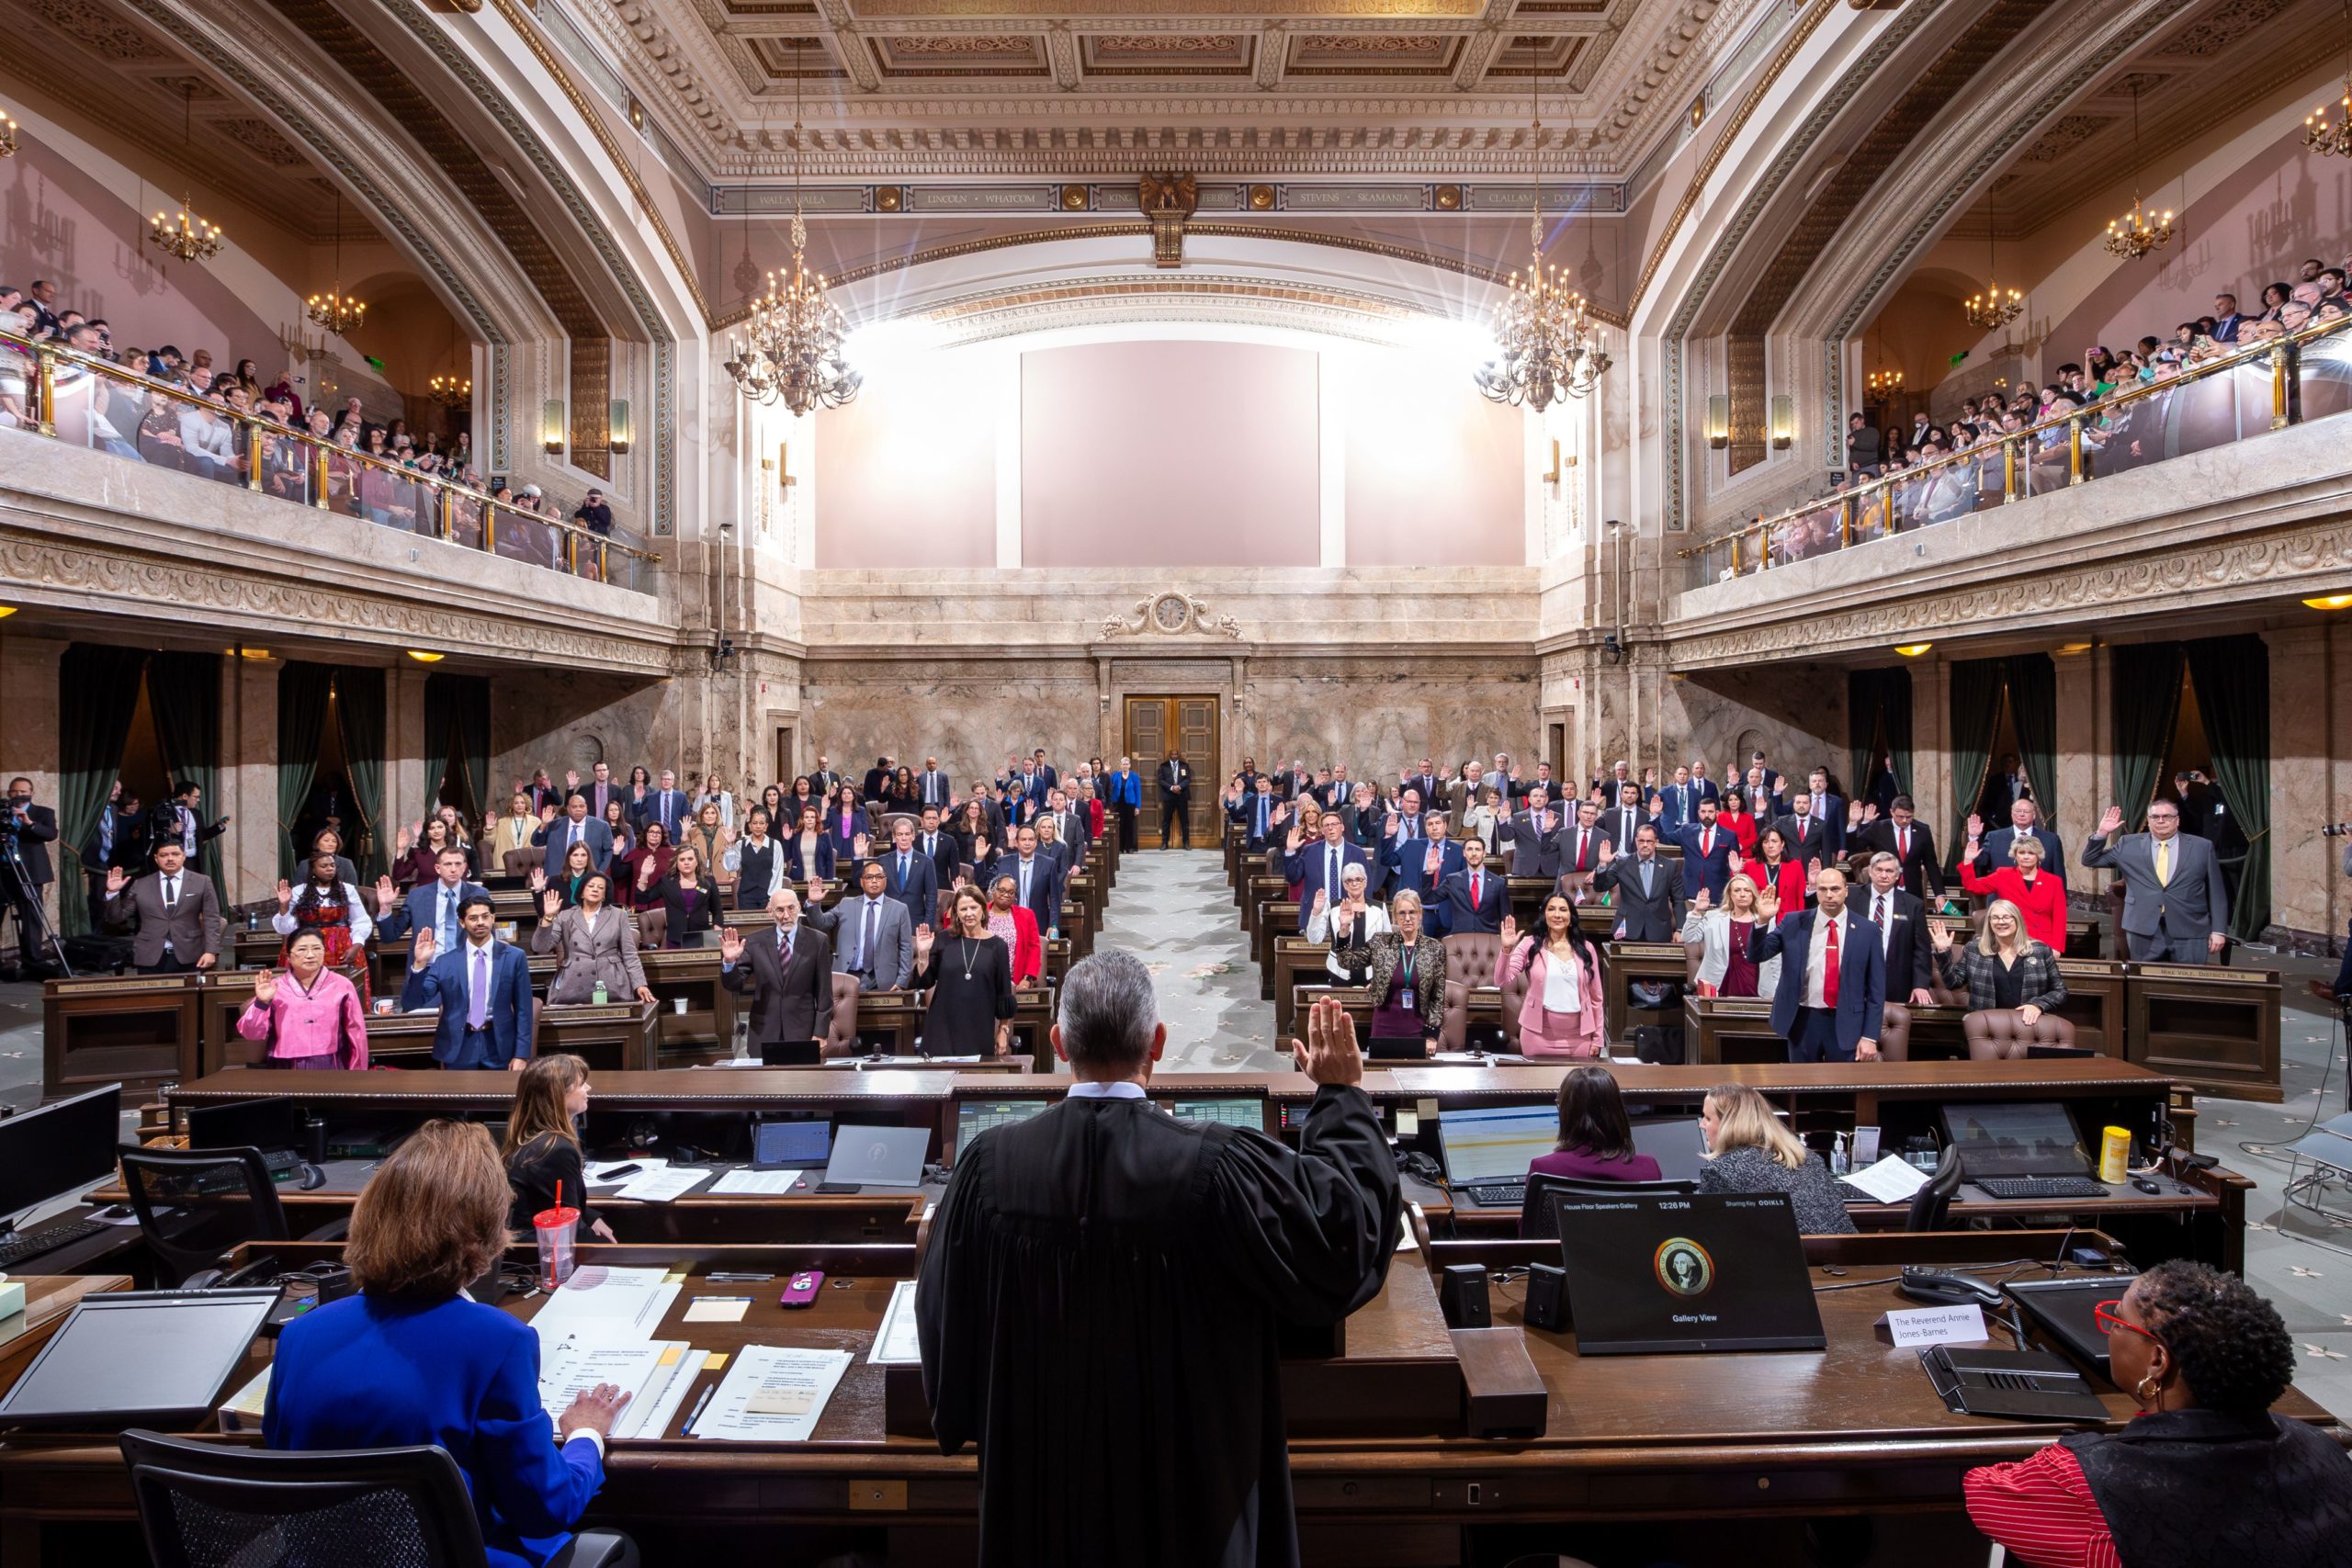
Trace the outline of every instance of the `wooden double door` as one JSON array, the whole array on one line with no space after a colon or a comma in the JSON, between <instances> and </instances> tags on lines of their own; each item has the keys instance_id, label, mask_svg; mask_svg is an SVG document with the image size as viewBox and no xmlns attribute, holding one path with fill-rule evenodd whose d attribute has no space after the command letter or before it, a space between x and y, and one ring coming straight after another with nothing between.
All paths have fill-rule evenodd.
<instances>
[{"instance_id":1,"label":"wooden double door","mask_svg":"<svg viewBox=\"0 0 2352 1568\"><path fill-rule=\"evenodd\" d=\"M1123 750L1143 779L1143 804L1138 815L1138 845L1161 848L1162 817L1157 782L1160 764L1171 754L1181 756L1193 771L1187 814L1191 841L1195 848L1216 848L1220 842L1218 795L1223 782L1219 768L1219 700L1210 695L1155 695L1124 697ZM1184 842L1180 830L1175 841Z\"/></svg>"}]
</instances>

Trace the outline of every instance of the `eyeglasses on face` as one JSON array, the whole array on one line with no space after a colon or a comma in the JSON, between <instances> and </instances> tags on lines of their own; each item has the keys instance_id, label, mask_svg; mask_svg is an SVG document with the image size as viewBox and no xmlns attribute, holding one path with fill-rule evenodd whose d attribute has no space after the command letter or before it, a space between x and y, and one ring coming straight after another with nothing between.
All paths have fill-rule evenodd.
<instances>
[{"instance_id":1,"label":"eyeglasses on face","mask_svg":"<svg viewBox=\"0 0 2352 1568\"><path fill-rule=\"evenodd\" d=\"M2131 1332L2150 1339L2152 1343L2162 1344L2161 1340L2151 1332L2120 1317L2115 1310L2122 1304L2121 1299L2095 1303L2095 1322L2103 1334L2110 1337L2119 1330Z\"/></svg>"}]
</instances>

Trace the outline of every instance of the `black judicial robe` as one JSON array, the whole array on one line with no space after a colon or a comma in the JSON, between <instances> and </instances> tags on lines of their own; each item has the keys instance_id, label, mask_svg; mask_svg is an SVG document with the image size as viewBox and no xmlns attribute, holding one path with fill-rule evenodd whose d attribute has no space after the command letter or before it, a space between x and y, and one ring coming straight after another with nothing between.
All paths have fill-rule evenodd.
<instances>
[{"instance_id":1,"label":"black judicial robe","mask_svg":"<svg viewBox=\"0 0 2352 1568\"><path fill-rule=\"evenodd\" d=\"M1324 1087L1311 1105L1298 1154L1261 1134L1217 1124L1181 1122L1138 1100L1071 1099L1028 1122L987 1132L958 1157L921 1268L918 1309L924 1381L943 1452L980 1444L980 1563L1250 1568L1298 1562L1279 1380L1276 1322L1335 1323L1378 1292L1399 1231L1399 1180L1371 1101L1359 1089Z\"/></svg>"}]
</instances>

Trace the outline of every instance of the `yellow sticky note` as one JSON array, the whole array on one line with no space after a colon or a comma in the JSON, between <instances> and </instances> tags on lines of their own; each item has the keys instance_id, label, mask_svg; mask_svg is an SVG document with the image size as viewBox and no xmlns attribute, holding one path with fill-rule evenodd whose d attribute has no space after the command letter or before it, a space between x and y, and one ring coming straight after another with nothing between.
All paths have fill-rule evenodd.
<instances>
[{"instance_id":1,"label":"yellow sticky note","mask_svg":"<svg viewBox=\"0 0 2352 1568\"><path fill-rule=\"evenodd\" d=\"M673 1344L663 1351L656 1363L661 1366L671 1366L679 1361L682 1356L683 1347Z\"/></svg>"},{"instance_id":2,"label":"yellow sticky note","mask_svg":"<svg viewBox=\"0 0 2352 1568\"><path fill-rule=\"evenodd\" d=\"M684 1323L716 1322L732 1323L743 1321L751 1304L749 1298L696 1298L690 1304L683 1317Z\"/></svg>"},{"instance_id":3,"label":"yellow sticky note","mask_svg":"<svg viewBox=\"0 0 2352 1568\"><path fill-rule=\"evenodd\" d=\"M703 1365L705 1371L714 1372L723 1371L729 1358L729 1353L714 1351L707 1355Z\"/></svg>"},{"instance_id":4,"label":"yellow sticky note","mask_svg":"<svg viewBox=\"0 0 2352 1568\"><path fill-rule=\"evenodd\" d=\"M1399 1105L1395 1111L1396 1132L1399 1138L1417 1135L1419 1128L1419 1119L1417 1111Z\"/></svg>"}]
</instances>

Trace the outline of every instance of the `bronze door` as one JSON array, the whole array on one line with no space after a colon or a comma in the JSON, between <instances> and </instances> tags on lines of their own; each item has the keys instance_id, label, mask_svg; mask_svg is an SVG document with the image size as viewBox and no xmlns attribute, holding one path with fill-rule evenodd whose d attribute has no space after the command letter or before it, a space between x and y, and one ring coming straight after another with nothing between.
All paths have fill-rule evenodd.
<instances>
[{"instance_id":1,"label":"bronze door","mask_svg":"<svg viewBox=\"0 0 2352 1568\"><path fill-rule=\"evenodd\" d=\"M1157 783L1159 766L1170 753L1182 756L1193 772L1187 814L1192 843L1198 848L1215 848L1219 841L1217 823L1219 788L1219 704L1215 696L1129 696L1124 699L1124 750L1144 781L1143 804L1138 814L1138 845L1160 848L1161 814Z\"/></svg>"}]
</instances>

